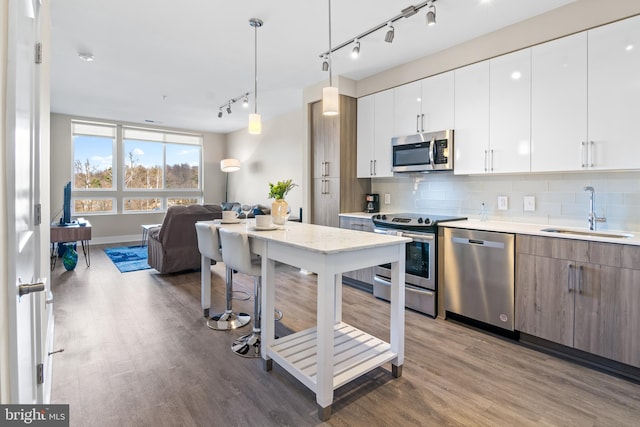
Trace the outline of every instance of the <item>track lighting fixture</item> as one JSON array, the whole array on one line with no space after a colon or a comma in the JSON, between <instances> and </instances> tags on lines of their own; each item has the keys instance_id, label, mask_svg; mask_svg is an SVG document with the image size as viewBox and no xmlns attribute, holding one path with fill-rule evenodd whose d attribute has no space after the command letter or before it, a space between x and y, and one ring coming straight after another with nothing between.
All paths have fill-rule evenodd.
<instances>
[{"instance_id":1,"label":"track lighting fixture","mask_svg":"<svg viewBox=\"0 0 640 427\"><path fill-rule=\"evenodd\" d=\"M384 41L391 44L394 38L394 28L391 24L390 21L389 24L387 26L387 30Z\"/></svg>"},{"instance_id":2,"label":"track lighting fixture","mask_svg":"<svg viewBox=\"0 0 640 427\"><path fill-rule=\"evenodd\" d=\"M427 26L432 26L436 24L436 9L433 3L433 2L429 5L429 9L426 15L426 20Z\"/></svg>"},{"instance_id":3,"label":"track lighting fixture","mask_svg":"<svg viewBox=\"0 0 640 427\"><path fill-rule=\"evenodd\" d=\"M228 100L219 107L218 117L221 118L223 115L223 108L228 114L232 114L231 105L232 105L241 100L243 101L243 107L247 108L248 104L248 100L249 92L246 92L236 97L232 98Z\"/></svg>"},{"instance_id":4,"label":"track lighting fixture","mask_svg":"<svg viewBox=\"0 0 640 427\"><path fill-rule=\"evenodd\" d=\"M351 54L352 58L357 58L359 57L360 49L360 42L356 39L353 41L355 42L355 46L354 47Z\"/></svg>"},{"instance_id":5,"label":"track lighting fixture","mask_svg":"<svg viewBox=\"0 0 640 427\"><path fill-rule=\"evenodd\" d=\"M324 52L319 55L323 59L322 70L327 72L330 62L330 54L354 43L352 50L352 57L360 50L360 41L367 36L382 29L386 30L384 41L391 44L395 35L395 30L392 24L401 19L410 17L416 14L423 8L428 7L426 18L428 27L436 24L436 13L435 2L443 0L426 0L415 5L411 5L401 10L399 14L357 35L334 47L330 47L328 51Z\"/></svg>"}]
</instances>

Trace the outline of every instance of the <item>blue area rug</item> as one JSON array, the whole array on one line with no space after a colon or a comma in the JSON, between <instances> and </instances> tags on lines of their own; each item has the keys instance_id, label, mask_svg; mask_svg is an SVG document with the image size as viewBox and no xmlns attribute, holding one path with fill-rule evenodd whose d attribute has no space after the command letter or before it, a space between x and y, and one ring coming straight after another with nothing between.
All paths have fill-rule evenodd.
<instances>
[{"instance_id":1,"label":"blue area rug","mask_svg":"<svg viewBox=\"0 0 640 427\"><path fill-rule=\"evenodd\" d=\"M125 247L105 248L104 251L121 273L130 272L152 268L147 263L147 246L123 246Z\"/></svg>"}]
</instances>

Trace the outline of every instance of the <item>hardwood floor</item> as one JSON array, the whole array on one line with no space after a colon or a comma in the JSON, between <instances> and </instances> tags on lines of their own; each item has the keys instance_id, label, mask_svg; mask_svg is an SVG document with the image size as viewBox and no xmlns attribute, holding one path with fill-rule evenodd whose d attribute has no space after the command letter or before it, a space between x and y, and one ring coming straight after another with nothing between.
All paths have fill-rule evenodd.
<instances>
[{"instance_id":1,"label":"hardwood floor","mask_svg":"<svg viewBox=\"0 0 640 427\"><path fill-rule=\"evenodd\" d=\"M249 331L249 326L232 332L214 331L208 328L200 306L200 272L160 276L154 269L121 274L98 246L93 246L91 268L84 266L82 256L75 271L66 272L59 262L52 276L55 305L55 349L65 348L53 358L52 403L69 403L71 426L318 426L460 426L632 426L640 420L640 385L553 357L450 321L432 319L408 310L406 316L405 361L402 378L394 379L386 365L334 391L333 415L326 424L318 421L314 394L274 363L273 371L263 372L261 359L245 359L230 353L232 339ZM307 276L286 267L277 276L276 304L285 316L276 328L279 336L315 325L315 276ZM343 320L366 331L387 339L389 305L367 293L345 286L344 291ZM224 308L224 270L221 264L212 267L213 306L216 313ZM234 288L252 292L252 278L237 273ZM252 314L253 301L234 301L235 308Z\"/></svg>"}]
</instances>

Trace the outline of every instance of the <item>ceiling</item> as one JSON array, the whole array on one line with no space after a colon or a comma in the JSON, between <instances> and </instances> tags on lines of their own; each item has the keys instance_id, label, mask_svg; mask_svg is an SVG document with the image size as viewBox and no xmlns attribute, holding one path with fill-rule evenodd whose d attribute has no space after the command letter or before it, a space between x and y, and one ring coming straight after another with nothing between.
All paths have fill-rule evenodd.
<instances>
[{"instance_id":1,"label":"ceiling","mask_svg":"<svg viewBox=\"0 0 640 427\"><path fill-rule=\"evenodd\" d=\"M51 2L52 30L51 111L57 113L220 133L227 133L247 126L249 110L253 110L253 94L249 109L243 109L240 101L232 106L232 114L218 118L219 108L230 99L254 90L254 29L248 24L251 17L261 18L265 23L258 31L258 111L265 120L301 108L303 88L328 79L328 73L322 71L319 55L328 49L328 1L272 0L217 1L207 0L58 0ZM426 27L426 7L413 16L396 21L394 43L384 43L385 29L361 39L361 56L356 61L350 57L351 45L332 54L334 74L358 80L458 44L569 3L574 0L436 0L437 26ZM402 9L422 2L413 0L343 0L332 2L332 46L337 45L399 14ZM81 61L79 53L94 54L94 62Z\"/></svg>"}]
</instances>

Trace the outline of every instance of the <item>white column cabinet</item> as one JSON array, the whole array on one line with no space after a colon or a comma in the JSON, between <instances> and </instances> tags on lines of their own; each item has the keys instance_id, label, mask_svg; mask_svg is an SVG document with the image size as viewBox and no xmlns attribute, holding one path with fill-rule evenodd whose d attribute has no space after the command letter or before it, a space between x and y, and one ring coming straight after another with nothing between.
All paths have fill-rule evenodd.
<instances>
[{"instance_id":1,"label":"white column cabinet","mask_svg":"<svg viewBox=\"0 0 640 427\"><path fill-rule=\"evenodd\" d=\"M505 55L490 60L490 113L489 117L490 145L487 155L488 171L503 173L530 172L531 102L531 49L525 49Z\"/></svg>"},{"instance_id":2,"label":"white column cabinet","mask_svg":"<svg viewBox=\"0 0 640 427\"><path fill-rule=\"evenodd\" d=\"M640 15L588 31L588 89L589 103L588 114L589 164L591 169L638 169L640 165L640 145L638 141L640 130Z\"/></svg>"},{"instance_id":3,"label":"white column cabinet","mask_svg":"<svg viewBox=\"0 0 640 427\"><path fill-rule=\"evenodd\" d=\"M587 166L585 162L587 135L587 33L583 32L532 47L532 64L531 159L531 171L538 172L579 170Z\"/></svg>"},{"instance_id":4,"label":"white column cabinet","mask_svg":"<svg viewBox=\"0 0 640 427\"><path fill-rule=\"evenodd\" d=\"M358 99L357 128L357 178L382 177L393 177L391 155L391 139L393 135L393 106L394 94L392 89L364 97Z\"/></svg>"},{"instance_id":5,"label":"white column cabinet","mask_svg":"<svg viewBox=\"0 0 640 427\"><path fill-rule=\"evenodd\" d=\"M489 148L489 61L485 61L460 68L455 70L455 125L454 137L455 145L454 174L478 174L485 173L486 162L485 154Z\"/></svg>"}]
</instances>

